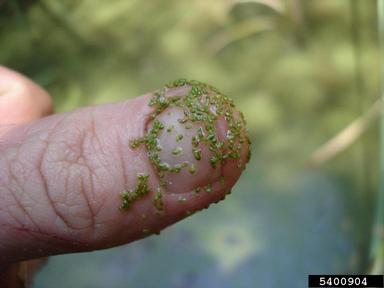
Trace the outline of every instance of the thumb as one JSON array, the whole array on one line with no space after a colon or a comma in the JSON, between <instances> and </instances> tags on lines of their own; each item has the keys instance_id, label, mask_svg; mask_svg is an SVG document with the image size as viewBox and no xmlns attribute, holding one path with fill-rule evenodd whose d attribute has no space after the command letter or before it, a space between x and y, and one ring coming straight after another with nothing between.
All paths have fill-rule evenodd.
<instances>
[{"instance_id":1,"label":"thumb","mask_svg":"<svg viewBox=\"0 0 384 288\"><path fill-rule=\"evenodd\" d=\"M249 143L245 130L243 117L234 109L232 101L214 88L196 81L179 80L157 91L126 102L86 108L67 113L47 117L28 124L16 126L0 136L0 264L55 254L106 248L130 242L154 233L179 220L224 198L239 177L249 156Z\"/></svg>"},{"instance_id":2,"label":"thumb","mask_svg":"<svg viewBox=\"0 0 384 288\"><path fill-rule=\"evenodd\" d=\"M4 125L25 123L48 115L52 113L52 101L48 93L39 86L27 78L16 72L1 66L0 67L0 125Z\"/></svg>"}]
</instances>

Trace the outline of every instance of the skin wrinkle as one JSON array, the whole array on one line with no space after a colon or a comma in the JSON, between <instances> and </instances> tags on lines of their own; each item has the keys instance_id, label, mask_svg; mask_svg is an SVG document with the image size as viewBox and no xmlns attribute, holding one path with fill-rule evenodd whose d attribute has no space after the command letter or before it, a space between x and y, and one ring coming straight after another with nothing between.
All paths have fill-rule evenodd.
<instances>
[{"instance_id":1,"label":"skin wrinkle","mask_svg":"<svg viewBox=\"0 0 384 288\"><path fill-rule=\"evenodd\" d=\"M99 193L96 195L96 187L100 188L104 181L100 178L103 173L110 174L110 170L108 167L109 163L105 161L108 159L116 158L116 162L123 158L119 157L114 157L108 154L108 153L112 154L117 151L113 152L109 151L105 151L106 147L109 147L109 143L108 145L103 144L101 141L97 130L95 110L91 110L90 117L91 117L90 128L91 133L90 134L89 141L88 145L92 148L92 151L97 151L94 153L83 153L84 158L88 164L88 167L93 167L90 169L92 178L91 181L91 191L93 192L91 196L95 199L97 198L100 200L91 205L93 210L94 216L96 222L96 217L101 213L102 209L106 203L105 198L108 195L104 193ZM119 149L120 140L117 144L117 149ZM119 150L116 155L119 156ZM103 170L98 173L97 170ZM116 131L113 128L112 126L112 131ZM95 161L97 163L90 164ZM124 181L128 181L128 179L124 179ZM100 155L100 157L96 157Z\"/></svg>"},{"instance_id":2,"label":"skin wrinkle","mask_svg":"<svg viewBox=\"0 0 384 288\"><path fill-rule=\"evenodd\" d=\"M80 189L76 190L76 193L81 195L84 200L85 205L84 206L81 202L80 204L75 204L71 205L65 201L64 202L66 207L70 208L74 206L87 207L88 209L88 216L82 218L89 219L91 223L94 222L93 217L93 213L91 207L91 205L86 192L87 190L84 185L84 182L85 174L83 169L80 173L84 175L83 176L79 178L80 183L79 188ZM87 176L91 175L90 170L87 166L82 164L74 163L69 166L69 167L63 169L70 172L76 170L75 166L77 165L81 167L81 168L85 168L89 173L88 172ZM70 179L70 173L66 173L66 175L64 183L65 188L64 191L67 191L64 196L69 196L69 191L72 191L68 188L68 184L70 183L69 177ZM90 224L89 226L81 227L83 228L75 227L69 227L73 230L79 231L88 229L94 225Z\"/></svg>"},{"instance_id":3,"label":"skin wrinkle","mask_svg":"<svg viewBox=\"0 0 384 288\"><path fill-rule=\"evenodd\" d=\"M61 163L63 168L59 174L64 174L63 179L64 184L65 198L70 195L68 195L70 190L68 186L70 182L69 178L70 178L71 174L70 172L75 170L77 165L81 167L86 167L83 162L85 162L82 156L81 157L82 153L76 153L75 159L67 159L70 157L65 157L65 155L63 160L56 161L57 164ZM76 147L83 147L84 143L84 140L85 136L80 129L76 130L81 133L80 134L79 140L78 142L77 140L75 145L67 144L66 142L66 147L70 149L67 150L65 148L65 151L76 151ZM62 202L69 208L73 205L68 204L66 199ZM80 193L83 193L81 189L83 184L82 181L82 177L80 177L81 184L80 187ZM72 230L78 230L78 228L71 227ZM83 194L83 198L85 197ZM70 226L72 225L67 225Z\"/></svg>"},{"instance_id":4,"label":"skin wrinkle","mask_svg":"<svg viewBox=\"0 0 384 288\"><path fill-rule=\"evenodd\" d=\"M91 168L93 165L89 163L88 156L84 151L89 148L90 143L95 139L96 143L101 143L96 134L94 121L90 121L89 125L87 124L84 130L79 128L79 135L83 137L77 137L81 141L78 143L76 143L75 147L81 147L82 151L79 156L75 154L75 159L71 159L70 163L71 162L75 162L82 167L87 169L88 173L86 173L83 169L82 173L89 175L89 177L93 179L98 178L98 173L93 173ZM97 211L95 211L88 192L94 192L95 186L94 180L89 181L91 190L84 188L85 184L84 179L81 179L83 188L82 191L78 191L77 193L84 193L83 197L86 203L85 203L84 207L88 207L89 213L92 217L93 224L96 222L95 217L102 207L97 207ZM67 220L65 225L74 230L79 230L80 229L72 227L72 226L67 219L64 219L64 215L56 207L55 212L58 216L62 215L62 221ZM69 191L68 184L68 175L59 176L64 179L65 191ZM74 171L75 168L70 166L68 167L62 167L61 171L62 171L65 175L67 171ZM99 152L95 153L91 151L93 153L88 153L89 157L93 157L91 161L95 160L94 156L100 153ZM56 125L53 130L58 131L61 125ZM54 200L50 197L52 205L55 205ZM105 204L104 201L98 201L101 205ZM63 163L68 163L68 159L64 159ZM50 142L49 138L46 142ZM106 165L101 165L102 168ZM91 197L96 197L95 194ZM42 171L43 167L39 170ZM101 148L101 144L99 144Z\"/></svg>"},{"instance_id":5,"label":"skin wrinkle","mask_svg":"<svg viewBox=\"0 0 384 288\"><path fill-rule=\"evenodd\" d=\"M44 171L43 166L42 168L44 161L44 156L40 163L37 165L40 176L43 183L43 195L44 193L47 197L48 201L57 217L64 223L69 230L72 230L72 228L70 224L67 221L61 214L58 210L55 203L51 197L51 196L48 190L47 179L48 179L45 174Z\"/></svg>"},{"instance_id":6,"label":"skin wrinkle","mask_svg":"<svg viewBox=\"0 0 384 288\"><path fill-rule=\"evenodd\" d=\"M94 239L96 230L95 229L95 218L90 202L86 192L85 193L84 181L83 177L80 177L80 184L81 182L80 188L81 186L79 193L81 193L82 194L87 206L89 211L90 217L89 217L91 221L89 228L92 230L90 230L92 237L91 235L91 239Z\"/></svg>"},{"instance_id":7,"label":"skin wrinkle","mask_svg":"<svg viewBox=\"0 0 384 288\"><path fill-rule=\"evenodd\" d=\"M38 135L39 133L44 131L38 131L40 130L35 131L31 130L32 134L30 136L29 132L30 128L34 126L27 126L23 128L25 134L24 135L28 134L30 138L33 135ZM47 145L48 145L48 141L45 139L39 139L39 146L44 145L44 147L39 147L39 150L45 150ZM68 114L57 121L59 122L54 123L53 128L55 128L68 116ZM40 160L37 164L38 164L35 168L36 172L40 166L42 162L43 156L39 157L41 156L37 157L37 159ZM15 147L19 147L19 145L23 143L22 138L15 137L20 140L16 141L18 142L14 142ZM45 188L45 193L40 194L42 195L46 194L47 205L49 201L50 200L46 192L47 191ZM40 181L42 181L42 185L46 184L46 180L40 177ZM52 211L52 213L56 214L57 217L58 215L54 212L54 208L52 204L50 204ZM40 174L39 176L45 176L40 171L39 175ZM50 130L49 128L48 131Z\"/></svg>"},{"instance_id":8,"label":"skin wrinkle","mask_svg":"<svg viewBox=\"0 0 384 288\"><path fill-rule=\"evenodd\" d=\"M83 130L78 129L80 137L76 137L76 142L75 147L81 147L80 151L76 157L69 162L73 163L68 163L70 159L64 159L64 161L58 161L69 165L61 170L65 173L64 186L65 187L64 192L67 197L70 190L68 186L70 180L69 179L71 175L71 171L76 171L75 165L79 165L81 168L85 168L87 170L82 169L79 177L80 183L80 190L75 192L81 194L85 202L85 205L79 205L83 207L87 207L89 217L88 215L85 219L90 219L91 224L87 228L83 228L73 227L69 220L64 216L69 213L61 213L56 206L56 201L53 201L52 197L49 195L51 202L55 207L55 212L65 223L68 228L72 231L86 230L88 233L89 227L94 227L94 213L92 209L92 206L86 191L90 190L84 188L84 177L91 175L91 170L87 164L84 155L84 149L85 141L87 130L83 131ZM66 200L63 204L69 207ZM71 145L65 145L71 149ZM61 126L57 126L54 130L55 130ZM56 143L51 145L57 145ZM94 234L94 231L91 233Z\"/></svg>"},{"instance_id":9,"label":"skin wrinkle","mask_svg":"<svg viewBox=\"0 0 384 288\"><path fill-rule=\"evenodd\" d=\"M78 191L83 197L84 200L89 211L90 220L91 224L90 223L92 237L93 239L95 232L95 216L92 205L89 198L88 193L89 192L92 194L94 188L92 178L92 174L90 167L87 163L88 163L84 152L86 148L86 143L85 139L87 138L87 131L79 133L82 135L79 145L81 147L81 151L79 156L77 160L82 160L83 164L77 163L87 170L88 173L83 173L84 171L82 170L82 177L79 178L80 182L80 191ZM84 185L85 175L90 179L90 183L91 189L86 189ZM90 126L92 131L94 131L94 124L93 117L91 117ZM71 171L71 167L67 170ZM92 136L88 137L92 139ZM93 197L96 195L90 195Z\"/></svg>"},{"instance_id":10,"label":"skin wrinkle","mask_svg":"<svg viewBox=\"0 0 384 288\"><path fill-rule=\"evenodd\" d=\"M2 209L2 210L18 223L21 227L24 226L25 226L14 214L9 208L14 206L17 207L22 210L22 208L11 191L8 191L8 195L9 194L13 195L11 196L14 200L15 204L10 206L11 205L7 205L8 209ZM10 169L8 161L5 160L6 156L5 158L1 153L0 156L1 157L3 157L3 164L4 162L9 172ZM10 172L8 178L11 177L12 179ZM10 187L10 185L6 185L6 187ZM10 182L9 179L8 182Z\"/></svg>"},{"instance_id":11,"label":"skin wrinkle","mask_svg":"<svg viewBox=\"0 0 384 288\"><path fill-rule=\"evenodd\" d=\"M21 204L16 198L12 192L13 191L8 191L7 195L8 194L11 194L11 198L13 199L15 204L5 206L9 209L1 209L1 211L3 211L7 214L21 227L25 227L26 225L27 224L20 222L22 221L18 219L20 218L16 216L13 209L10 208L15 207L20 211L21 209L22 213L24 208ZM5 164L7 165L8 168L9 166L9 164ZM38 228L37 224L36 227ZM32 221L31 218L30 220Z\"/></svg>"},{"instance_id":12,"label":"skin wrinkle","mask_svg":"<svg viewBox=\"0 0 384 288\"><path fill-rule=\"evenodd\" d=\"M36 229L36 231L41 231L41 229L33 219L31 215L27 209L21 203L20 199L17 197L18 193L14 193L14 191L9 191L9 193L14 200L15 202L15 206L21 209L22 213L24 213L31 222L32 224ZM20 192L21 190L23 194L23 190L21 187L20 183L18 183L18 180L15 173L13 173L12 164L12 162L17 164L17 160L11 162L7 161L7 157L5 157L5 162L9 172L10 182L14 183L14 185L19 186ZM21 227L26 226L26 225L19 221L17 217L12 214L14 213L10 213L11 216L15 219L17 219L17 222L23 226ZM17 155L19 155L19 151L20 147L17 147L15 157L18 158Z\"/></svg>"},{"instance_id":13,"label":"skin wrinkle","mask_svg":"<svg viewBox=\"0 0 384 288\"><path fill-rule=\"evenodd\" d=\"M86 197L87 203L91 213L93 225L93 231L92 235L95 237L97 223L96 219L103 207L106 201L97 201L100 203L97 208L90 200L88 193L89 192L93 198L100 197L100 195L95 195L96 187L95 181L101 183L99 175L96 171L100 166L104 171L108 171L108 168L101 161L100 157L96 157L97 155L102 154L104 155L103 146L101 143L96 130L94 110L91 110L90 116L89 131L90 131L89 136L86 144L84 140L83 145L83 157L87 167L90 173L90 179L89 183L90 185L90 189L84 189L84 197ZM91 163L91 159L88 159L88 155L84 152L86 148L87 142L93 150L91 151L97 151L97 153L90 153L93 161L97 161L97 167L89 168L93 166Z\"/></svg>"},{"instance_id":14,"label":"skin wrinkle","mask_svg":"<svg viewBox=\"0 0 384 288\"><path fill-rule=\"evenodd\" d=\"M45 174L43 167L42 167L44 163L47 151L52 135L71 114L70 112L69 114L59 120L49 132L46 141L43 154L39 163L36 165L42 181L43 185L43 192L47 197L48 201L57 217L64 223L69 230L72 230L71 226L58 210L55 203L51 197L51 196L48 189L48 184L47 180L48 180Z\"/></svg>"},{"instance_id":15,"label":"skin wrinkle","mask_svg":"<svg viewBox=\"0 0 384 288\"><path fill-rule=\"evenodd\" d=\"M96 132L94 110L91 110L90 117L90 124L89 122L90 131L88 139L89 139L89 143L94 151L97 151L102 154L101 149L102 146ZM94 184L92 180L91 181L91 188L90 192L91 192L93 198L95 198L94 189ZM95 157L93 158L96 158L99 165L100 165L100 158L95 156L99 154L98 153L94 153ZM90 163L87 161L87 157L86 153L84 153L83 154L83 156L86 163ZM94 141L96 141L96 143L99 149L96 148L93 142ZM83 153L84 152L86 147L84 145L83 148ZM91 173L97 177L96 173L91 172ZM91 165L87 165L88 168ZM93 209L92 212L94 212Z\"/></svg>"},{"instance_id":16,"label":"skin wrinkle","mask_svg":"<svg viewBox=\"0 0 384 288\"><path fill-rule=\"evenodd\" d=\"M105 155L105 152L100 152L103 150L103 146L97 136L96 130L94 124L93 127L93 134L92 140L96 140L97 144L97 149L91 140L90 142L94 151L97 151L97 153L92 153L92 159L94 162L96 158L98 166L90 170L94 170L96 171L92 172L92 176L93 174L91 186L92 184L92 191L95 192L95 188L96 186L94 182L94 178L97 178L98 182L102 183L102 180L100 180L100 175L96 172L99 168L102 168L104 172L109 172L109 170L106 163L103 163L102 159L99 158L101 157L95 157L95 155L101 154ZM94 211L100 211L101 207L104 203L105 202L101 200L102 204L100 207L93 207ZM102 195L95 195L94 193L93 197L99 197ZM84 155L85 159L87 159L87 155ZM88 165L89 168L92 165ZM108 156L106 155L106 157L110 157Z\"/></svg>"},{"instance_id":17,"label":"skin wrinkle","mask_svg":"<svg viewBox=\"0 0 384 288\"><path fill-rule=\"evenodd\" d=\"M91 193L93 198L96 196L91 192L95 191L93 189L93 185L92 180L90 180L91 184L91 189L85 189L84 182L85 175L86 174L87 178L91 178L92 174L90 167L87 163L87 160L84 152L86 148L86 143L85 139L87 138L87 130L84 131L79 134L83 136L81 136L80 139L79 147L81 147L81 150L78 157L77 161L80 162L79 160L83 160L84 164L77 163L87 170L88 173L83 173L85 174L78 180L80 180L80 189L79 193L83 196L84 200L89 211L89 217L91 221L90 225L92 233L91 233L93 238L94 237L95 231L95 216L92 205L88 196L88 195L87 191ZM88 138L93 138L92 135L92 131L96 131L94 129L94 120L92 116L91 118L90 124L91 130L91 136ZM71 171L71 167L67 170Z\"/></svg>"}]
</instances>

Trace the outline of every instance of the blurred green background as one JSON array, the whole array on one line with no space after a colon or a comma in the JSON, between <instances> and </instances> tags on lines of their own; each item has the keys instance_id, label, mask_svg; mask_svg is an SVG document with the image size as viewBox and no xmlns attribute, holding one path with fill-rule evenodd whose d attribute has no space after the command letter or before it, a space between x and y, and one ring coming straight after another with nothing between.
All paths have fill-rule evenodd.
<instances>
[{"instance_id":1,"label":"blurred green background","mask_svg":"<svg viewBox=\"0 0 384 288\"><path fill-rule=\"evenodd\" d=\"M228 199L165 230L162 234L125 246L97 252L52 257L35 279L34 287L165 287L176 288L213 287L306 287L307 274L383 272L383 255L381 251L380 224L382 220L379 186L379 114L378 110L380 68L377 2L373 0L271 0L255 1L233 0L195 0L191 1L161 0L142 1L134 0L59 0L0 0L0 63L24 73L45 87L54 98L57 113L81 106L111 102L131 98L162 86L166 82L182 77L206 81L232 96L246 117L253 144L253 156L249 165Z\"/></svg>"}]
</instances>

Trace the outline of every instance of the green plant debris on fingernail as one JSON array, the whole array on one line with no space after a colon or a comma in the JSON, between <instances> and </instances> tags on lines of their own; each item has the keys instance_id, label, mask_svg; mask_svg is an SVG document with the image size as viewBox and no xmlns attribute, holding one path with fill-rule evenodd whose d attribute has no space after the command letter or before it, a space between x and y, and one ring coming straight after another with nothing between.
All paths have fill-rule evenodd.
<instances>
[{"instance_id":1,"label":"green plant debris on fingernail","mask_svg":"<svg viewBox=\"0 0 384 288\"><path fill-rule=\"evenodd\" d=\"M196 160L201 160L201 149L196 148L194 149L193 150L193 154Z\"/></svg>"},{"instance_id":2,"label":"green plant debris on fingernail","mask_svg":"<svg viewBox=\"0 0 384 288\"><path fill-rule=\"evenodd\" d=\"M129 143L130 149L146 148L148 159L152 164L159 178L159 185L153 199L153 204L158 212L164 209L162 194L167 187L166 177L168 173L178 173L183 169L188 169L189 173L195 174L197 167L192 163L183 162L172 166L160 160L160 154L163 149L159 143L159 138L162 132L173 133L175 125L166 126L156 118L168 108L179 108L183 113L182 118L177 119L178 125L184 125L184 129L192 129L195 125L199 125L191 139L192 148L190 152L195 160L207 162L214 169L218 169L218 164L224 164L228 159L237 160L236 164L239 169L244 169L246 164L241 161L241 152L244 145L249 146L250 142L246 132L244 114L235 112L233 101L217 89L207 84L194 80L188 80L183 78L169 83L154 93L148 104L153 110L151 115L152 125L143 137L132 139ZM121 192L123 202L121 206L124 209L129 209L135 200L149 193L148 183L148 175L141 174L137 177L135 189ZM225 119L227 128L224 139L219 138L216 129L216 123L220 118ZM167 96L168 91L180 87L186 87L184 95ZM176 147L171 151L175 157L190 151L184 151L181 147ZM202 150L204 146L211 154L207 159L203 160ZM175 140L176 144L185 138L183 134L177 134ZM210 183L203 188L208 193L212 192L212 184ZM224 178L221 174L219 180L224 189L225 183ZM248 162L251 154L249 148L246 157ZM199 193L201 188L196 186L195 193Z\"/></svg>"},{"instance_id":3,"label":"green plant debris on fingernail","mask_svg":"<svg viewBox=\"0 0 384 288\"><path fill-rule=\"evenodd\" d=\"M174 125L172 125L167 128L167 132L170 133L173 131L174 127Z\"/></svg>"},{"instance_id":4,"label":"green plant debris on fingernail","mask_svg":"<svg viewBox=\"0 0 384 288\"><path fill-rule=\"evenodd\" d=\"M174 156L178 156L182 154L183 153L183 149L180 147L176 147L178 148L174 148L172 151L172 153Z\"/></svg>"},{"instance_id":5,"label":"green plant debris on fingernail","mask_svg":"<svg viewBox=\"0 0 384 288\"><path fill-rule=\"evenodd\" d=\"M182 134L178 134L176 137L176 142L178 142L182 140L184 136Z\"/></svg>"}]
</instances>

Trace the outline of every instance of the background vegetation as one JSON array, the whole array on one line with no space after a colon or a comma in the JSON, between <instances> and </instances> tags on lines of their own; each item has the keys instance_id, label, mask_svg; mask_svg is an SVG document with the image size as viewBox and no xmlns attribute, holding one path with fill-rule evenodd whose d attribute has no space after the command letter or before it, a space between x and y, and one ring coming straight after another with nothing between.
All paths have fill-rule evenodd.
<instances>
[{"instance_id":1,"label":"background vegetation","mask_svg":"<svg viewBox=\"0 0 384 288\"><path fill-rule=\"evenodd\" d=\"M127 99L157 88L170 80L183 77L207 81L233 97L245 114L253 141L253 156L249 167L227 200L176 225L157 236L127 246L94 253L53 257L36 279L35 287L256 287L300 287L306 286L306 274L382 272L382 255L378 249L381 239L373 231L377 211L379 151L378 110L374 103L379 97L379 57L377 3L373 0L285 0L195 0L191 1L85 0L50 1L46 0L0 0L0 63L24 73L45 87L54 98L57 113L78 107ZM332 138L331 146L321 146Z\"/></svg>"}]
</instances>

